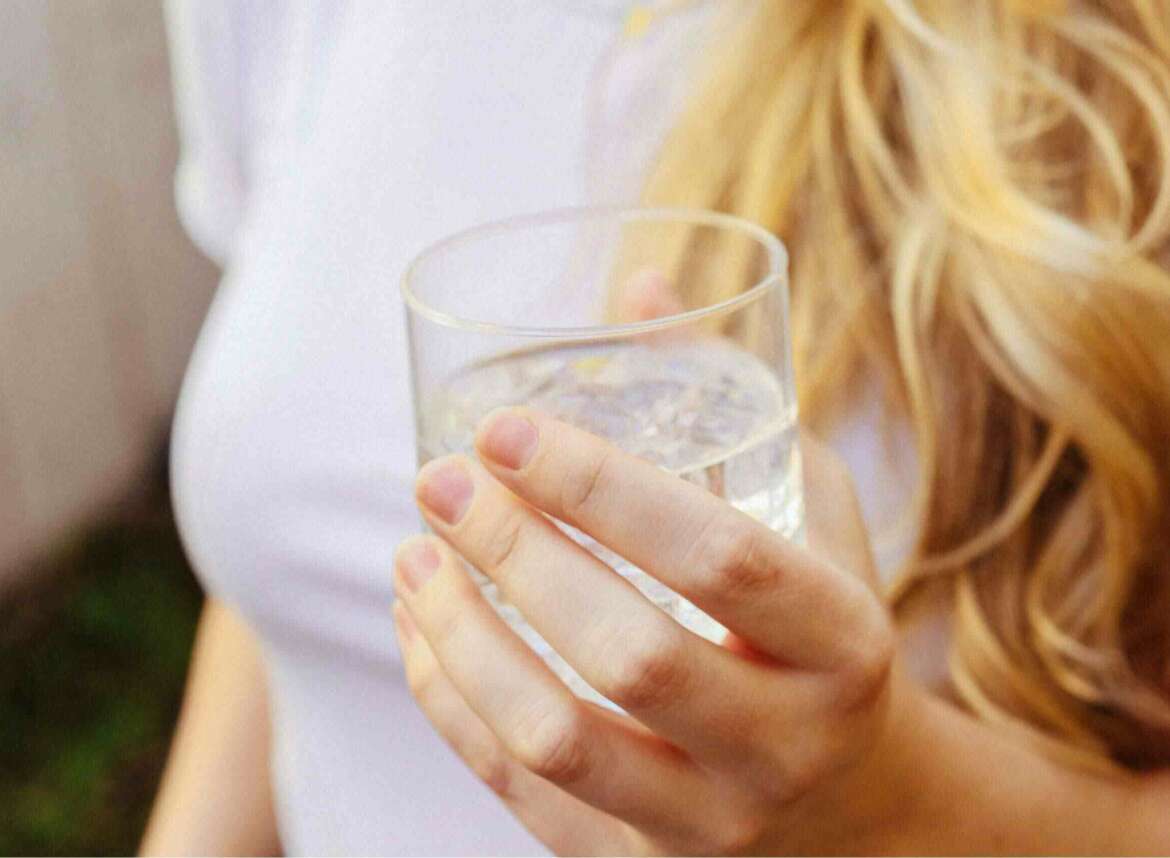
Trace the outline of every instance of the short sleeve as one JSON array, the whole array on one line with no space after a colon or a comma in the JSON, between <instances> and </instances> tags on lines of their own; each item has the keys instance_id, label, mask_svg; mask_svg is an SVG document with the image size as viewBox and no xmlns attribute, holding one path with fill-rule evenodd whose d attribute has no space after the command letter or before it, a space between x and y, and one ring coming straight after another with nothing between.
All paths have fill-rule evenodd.
<instances>
[{"instance_id":1,"label":"short sleeve","mask_svg":"<svg viewBox=\"0 0 1170 858\"><path fill-rule=\"evenodd\" d=\"M180 154L175 180L176 203L180 219L194 242L211 258L226 266L234 249L251 201L262 194L261 187L283 171L289 147L296 147L311 128L317 94L349 5L341 0L282 0L165 0Z\"/></svg>"},{"instance_id":2,"label":"short sleeve","mask_svg":"<svg viewBox=\"0 0 1170 858\"><path fill-rule=\"evenodd\" d=\"M167 0L165 7L179 145L179 158L175 178L175 197L179 218L194 243L208 256L222 265L228 260L243 213L246 195L242 92L240 85L241 45L236 4L219 0Z\"/></svg>"}]
</instances>

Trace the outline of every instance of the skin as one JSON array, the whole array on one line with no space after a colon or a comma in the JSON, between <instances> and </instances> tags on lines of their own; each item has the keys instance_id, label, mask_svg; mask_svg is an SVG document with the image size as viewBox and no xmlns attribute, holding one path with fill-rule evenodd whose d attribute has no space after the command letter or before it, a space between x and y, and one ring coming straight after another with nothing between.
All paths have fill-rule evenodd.
<instances>
[{"instance_id":1,"label":"skin","mask_svg":"<svg viewBox=\"0 0 1170 858\"><path fill-rule=\"evenodd\" d=\"M810 528L809 550L788 542L714 496L575 428L528 409L511 409L489 416L477 434L478 461L458 456L432 461L419 474L416 498L432 534L403 542L395 558L395 616L412 692L439 733L533 833L556 852L586 854L708 853L1138 853L1170 850L1170 790L1164 776L1105 778L1063 768L1013 736L971 719L914 685L899 667L893 625L875 590L874 567L847 473L823 448L804 442ZM731 630L722 647L692 635L656 609L615 573L554 528L542 511L581 529L694 602ZM498 617L465 571L462 558L479 568L587 681L630 714L622 717L577 699Z\"/></svg>"},{"instance_id":2,"label":"skin","mask_svg":"<svg viewBox=\"0 0 1170 858\"><path fill-rule=\"evenodd\" d=\"M269 719L264 668L255 636L236 612L215 599L209 599L200 620L184 701L168 762L140 849L142 855L274 855L280 853L269 776Z\"/></svg>"}]
</instances>

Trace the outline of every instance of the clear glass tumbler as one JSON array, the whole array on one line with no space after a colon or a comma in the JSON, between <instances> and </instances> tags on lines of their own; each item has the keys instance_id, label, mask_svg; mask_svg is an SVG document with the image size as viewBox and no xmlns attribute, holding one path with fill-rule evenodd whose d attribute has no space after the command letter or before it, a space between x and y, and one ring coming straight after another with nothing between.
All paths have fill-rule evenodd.
<instances>
[{"instance_id":1,"label":"clear glass tumbler","mask_svg":"<svg viewBox=\"0 0 1170 858\"><path fill-rule=\"evenodd\" d=\"M419 463L453 452L471 453L476 423L496 406L530 405L606 438L622 448L712 492L787 537L803 538L803 508L787 310L787 254L781 242L761 227L731 216L692 209L564 209L501 221L460 232L422 251L404 275ZM652 602L696 634L718 642L726 630L692 604L584 534L561 523L562 528L637 587ZM509 624L581 696L605 704L500 595L489 579L472 569L485 595Z\"/></svg>"}]
</instances>

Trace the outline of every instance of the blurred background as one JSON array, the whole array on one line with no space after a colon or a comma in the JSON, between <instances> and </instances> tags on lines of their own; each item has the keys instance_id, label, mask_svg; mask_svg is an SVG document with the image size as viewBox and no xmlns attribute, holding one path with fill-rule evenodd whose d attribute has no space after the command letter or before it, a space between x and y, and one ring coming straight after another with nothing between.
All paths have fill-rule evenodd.
<instances>
[{"instance_id":1,"label":"blurred background","mask_svg":"<svg viewBox=\"0 0 1170 858\"><path fill-rule=\"evenodd\" d=\"M176 146L162 9L158 0L0 0L0 854L105 854L134 852L163 761L177 708L201 596L184 562L169 510L166 480L166 433L184 366L216 282L217 272L188 242L175 219L172 191Z\"/></svg>"}]
</instances>

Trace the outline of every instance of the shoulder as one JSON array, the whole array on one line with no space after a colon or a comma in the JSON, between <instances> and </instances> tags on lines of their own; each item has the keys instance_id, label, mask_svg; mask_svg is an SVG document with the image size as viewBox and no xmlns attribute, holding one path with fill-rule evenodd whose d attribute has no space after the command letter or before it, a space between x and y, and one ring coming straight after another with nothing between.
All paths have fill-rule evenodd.
<instances>
[{"instance_id":1,"label":"shoulder","mask_svg":"<svg viewBox=\"0 0 1170 858\"><path fill-rule=\"evenodd\" d=\"M224 265L231 252L238 229L256 188L266 171L280 160L277 152L293 136L304 131L305 99L315 88L348 11L349 3L288 2L276 4L254 0L167 0L165 8L180 151L175 180L176 203L181 220L193 240L207 255Z\"/></svg>"}]
</instances>

